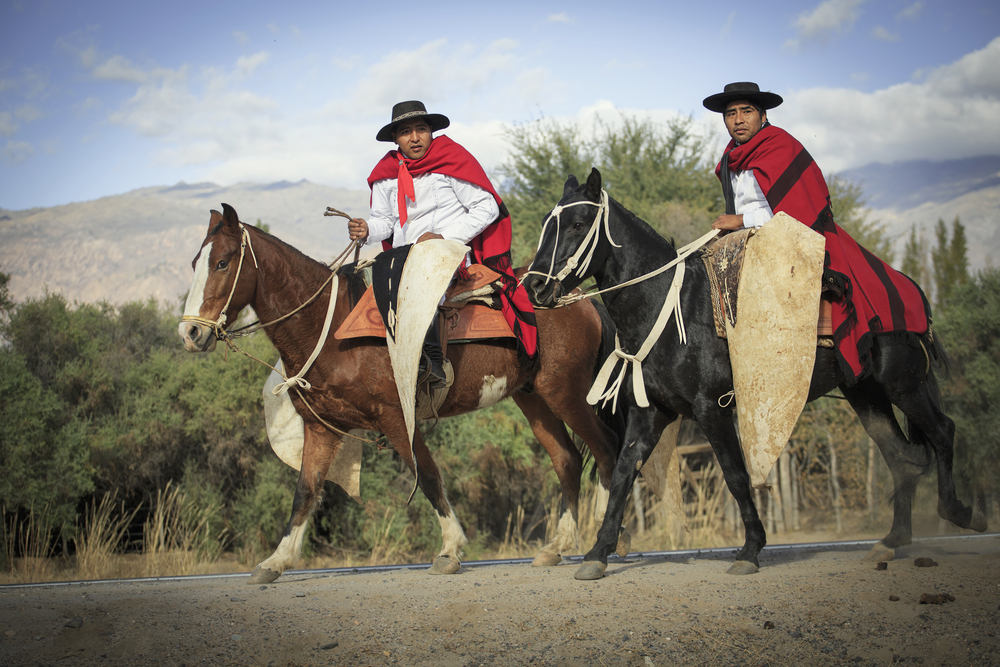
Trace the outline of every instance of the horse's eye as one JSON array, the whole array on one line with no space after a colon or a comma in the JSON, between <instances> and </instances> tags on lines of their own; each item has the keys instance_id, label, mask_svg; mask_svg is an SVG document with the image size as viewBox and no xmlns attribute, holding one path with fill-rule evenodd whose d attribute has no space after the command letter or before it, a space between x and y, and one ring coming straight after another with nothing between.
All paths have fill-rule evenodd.
<instances>
[{"instance_id":1,"label":"horse's eye","mask_svg":"<svg viewBox=\"0 0 1000 667\"><path fill-rule=\"evenodd\" d=\"M585 226L583 222L574 222L573 229L575 230L579 230L583 228Z\"/></svg>"},{"instance_id":2,"label":"horse's eye","mask_svg":"<svg viewBox=\"0 0 1000 667\"><path fill-rule=\"evenodd\" d=\"M230 263L226 260L220 260L217 265L217 270L224 270L228 265Z\"/></svg>"}]
</instances>

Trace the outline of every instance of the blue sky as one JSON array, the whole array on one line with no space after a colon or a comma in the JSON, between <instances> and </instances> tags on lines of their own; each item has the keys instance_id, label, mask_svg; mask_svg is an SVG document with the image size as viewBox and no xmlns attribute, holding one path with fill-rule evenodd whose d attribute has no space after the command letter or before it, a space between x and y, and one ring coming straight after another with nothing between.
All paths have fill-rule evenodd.
<instances>
[{"instance_id":1,"label":"blue sky","mask_svg":"<svg viewBox=\"0 0 1000 667\"><path fill-rule=\"evenodd\" d=\"M327 185L364 190L368 171L389 146L373 140L395 101L418 98L453 121L447 133L474 152L489 172L506 158L503 129L545 117L590 126L596 115L611 123L623 113L663 120L690 115L704 128L722 134L721 118L704 110L700 101L732 81L753 81L785 98L769 119L797 135L828 173L877 162L1000 154L1000 4L993 0L833 0L799 3L760 1L749 3L576 2L424 3L327 1L320 3L188 2L150 3L1 0L0 15L0 208L19 209L89 200L148 186L211 181L220 184L306 180Z\"/></svg>"}]
</instances>

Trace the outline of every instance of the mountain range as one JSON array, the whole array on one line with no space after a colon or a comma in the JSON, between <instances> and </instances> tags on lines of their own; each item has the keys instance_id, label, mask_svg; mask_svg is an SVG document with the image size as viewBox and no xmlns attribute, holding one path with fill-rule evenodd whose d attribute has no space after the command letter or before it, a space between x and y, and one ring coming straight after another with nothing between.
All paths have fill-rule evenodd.
<instances>
[{"instance_id":1,"label":"mountain range","mask_svg":"<svg viewBox=\"0 0 1000 667\"><path fill-rule=\"evenodd\" d=\"M245 223L265 223L274 234L318 260L329 261L349 245L345 219L322 215L329 205L353 216L368 217L369 192L328 187L304 181L267 184L242 183L226 187L205 183L143 188L123 194L62 206L14 211L0 208L0 271L10 275L10 295L18 301L57 291L71 301L120 303L151 298L166 304L179 304L192 279L191 262L204 238L212 209L220 210L223 201L232 205ZM869 165L839 174L861 186L870 209L869 220L880 222L896 243L896 264L902 259L902 246L914 226L930 246L934 241L933 227L939 218L949 224L958 215L966 229L972 269L995 265L1000 253L1000 156L984 156L962 160L918 161ZM378 251L368 247L366 257Z\"/></svg>"},{"instance_id":2,"label":"mountain range","mask_svg":"<svg viewBox=\"0 0 1000 667\"><path fill-rule=\"evenodd\" d=\"M10 294L17 301L59 291L71 301L121 303L152 298L164 303L178 304L190 286L193 275L191 264L207 232L211 209L221 210L223 202L233 205L243 222L267 224L269 231L318 260L330 261L349 245L346 219L322 215L329 205L353 216L368 217L368 192L342 190L301 181L296 183L281 182L267 185L243 183L227 187L206 183L144 188L87 202L18 211L0 210L0 271L11 275Z\"/></svg>"}]
</instances>

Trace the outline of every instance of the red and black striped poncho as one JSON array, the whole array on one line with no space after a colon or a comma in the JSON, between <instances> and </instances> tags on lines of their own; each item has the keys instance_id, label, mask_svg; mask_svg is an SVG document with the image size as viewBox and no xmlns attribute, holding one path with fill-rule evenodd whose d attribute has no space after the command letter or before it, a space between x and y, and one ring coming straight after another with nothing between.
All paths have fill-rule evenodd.
<instances>
[{"instance_id":1,"label":"red and black striped poncho","mask_svg":"<svg viewBox=\"0 0 1000 667\"><path fill-rule=\"evenodd\" d=\"M928 312L923 294L914 282L863 248L845 231L834 222L828 188L820 168L801 144L785 130L768 125L763 128L747 143L737 146L732 140L725 150L730 153L728 167L733 172L752 169L773 213L784 212L825 236L826 250L823 278L824 298L831 298L834 336L838 359L851 385L871 371L871 349L874 335L895 334L911 339L927 332L929 327ZM716 168L716 175L722 178L721 161Z\"/></svg>"}]
</instances>

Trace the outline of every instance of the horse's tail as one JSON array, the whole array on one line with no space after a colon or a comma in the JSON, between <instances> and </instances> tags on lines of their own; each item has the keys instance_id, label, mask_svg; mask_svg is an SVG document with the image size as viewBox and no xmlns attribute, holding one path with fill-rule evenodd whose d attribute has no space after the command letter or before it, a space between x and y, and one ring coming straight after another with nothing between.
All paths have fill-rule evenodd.
<instances>
[{"instance_id":1,"label":"horse's tail","mask_svg":"<svg viewBox=\"0 0 1000 667\"><path fill-rule=\"evenodd\" d=\"M929 329L923 334L919 336L919 343L923 350L927 360L927 370L926 387L931 401L936 409L943 412L943 402L935 373L936 370L945 380L949 377L951 372L951 362L943 346L933 330L931 307L927 298L920 286L911 277L911 281L917 288L923 301ZM904 431L911 443L923 445L928 453L928 464L934 453L931 443L921 431L904 416Z\"/></svg>"},{"instance_id":2,"label":"horse's tail","mask_svg":"<svg viewBox=\"0 0 1000 667\"><path fill-rule=\"evenodd\" d=\"M597 410L598 418L616 435L615 454L616 459L625 439L626 417L629 407L625 392L619 392L617 410L614 410L610 404L598 405ZM614 353L615 349L616 326L605 306L597 301L592 301L601 319L601 327L602 331L600 348L593 372L592 380L596 378L606 359Z\"/></svg>"},{"instance_id":3,"label":"horse's tail","mask_svg":"<svg viewBox=\"0 0 1000 667\"><path fill-rule=\"evenodd\" d=\"M928 327L927 332L920 336L920 342L924 349L927 356L930 367L938 371L943 379L947 379L951 372L951 363L945 350L937 336L934 335L932 324L933 320L930 304L925 294L918 284L910 278L911 282L915 285L923 301Z\"/></svg>"}]
</instances>

